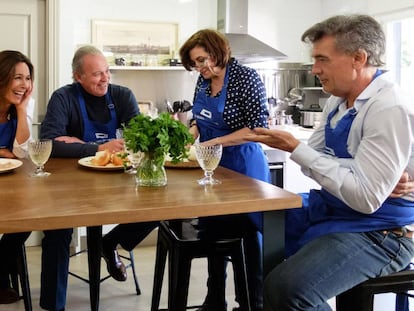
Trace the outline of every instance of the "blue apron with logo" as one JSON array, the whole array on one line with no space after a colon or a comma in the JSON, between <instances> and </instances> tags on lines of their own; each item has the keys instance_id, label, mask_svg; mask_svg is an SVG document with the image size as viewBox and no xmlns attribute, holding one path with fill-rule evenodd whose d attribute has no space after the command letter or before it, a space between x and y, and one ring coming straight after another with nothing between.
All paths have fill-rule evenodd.
<instances>
[{"instance_id":1,"label":"blue apron with logo","mask_svg":"<svg viewBox=\"0 0 414 311\"><path fill-rule=\"evenodd\" d=\"M377 211L371 214L364 214L354 210L343 202L322 188L320 191L311 189L310 193L301 194L303 202L303 209L294 209L286 211L286 255L289 256L296 252L300 247L313 239L328 233L351 232L364 232L395 228L400 227L414 223L414 203L400 198L388 198ZM328 115L325 131L326 152L341 158L349 158L353 157L347 152L347 142L351 126L357 112L354 108L350 109L346 115L339 121L333 130L330 125L332 117L337 113L338 107Z\"/></svg>"},{"instance_id":2,"label":"blue apron with logo","mask_svg":"<svg viewBox=\"0 0 414 311\"><path fill-rule=\"evenodd\" d=\"M104 143L112 139L116 139L116 130L118 126L117 118L114 105L110 96L108 92L105 96L107 106L110 112L111 118L107 123L103 123L96 121L90 120L87 113L85 101L78 83L77 88L77 97L78 101L84 126L83 140L86 142Z\"/></svg>"},{"instance_id":3,"label":"blue apron with logo","mask_svg":"<svg viewBox=\"0 0 414 311\"><path fill-rule=\"evenodd\" d=\"M7 149L11 151L13 150L13 145L16 133L17 127L17 120L15 119L10 119L12 120L8 120L8 122L0 124L0 149Z\"/></svg>"},{"instance_id":4,"label":"blue apron with logo","mask_svg":"<svg viewBox=\"0 0 414 311\"><path fill-rule=\"evenodd\" d=\"M223 121L223 114L227 93L228 77L230 69L227 65L223 88L219 96L215 97L208 96L205 91L208 86L208 81L204 81L195 97L194 104L192 111L197 123L200 134L200 142L206 141L218 137L230 134L234 131ZM264 153L261 147L258 143L250 142L239 145L224 147L222 157L219 165L246 175L266 182L270 182L270 173L267 161ZM262 231L262 213L250 213L248 214L258 230Z\"/></svg>"}]
</instances>

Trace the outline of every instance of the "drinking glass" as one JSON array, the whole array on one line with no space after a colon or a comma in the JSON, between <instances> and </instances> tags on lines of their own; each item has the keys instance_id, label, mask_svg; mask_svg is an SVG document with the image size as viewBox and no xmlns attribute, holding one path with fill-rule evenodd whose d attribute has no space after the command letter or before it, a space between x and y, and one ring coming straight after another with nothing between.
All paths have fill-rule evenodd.
<instances>
[{"instance_id":1,"label":"drinking glass","mask_svg":"<svg viewBox=\"0 0 414 311\"><path fill-rule=\"evenodd\" d=\"M144 153L139 151L135 153L132 151L128 149L126 149L126 151L128 155L128 157L127 157L131 165L131 166L128 170L124 171L129 174L136 174L137 172L137 168L140 164L143 158L144 154Z\"/></svg>"},{"instance_id":2,"label":"drinking glass","mask_svg":"<svg viewBox=\"0 0 414 311\"><path fill-rule=\"evenodd\" d=\"M137 172L137 168L141 161L144 155L140 152L134 153L134 152L130 150L125 146L124 148L126 153L127 153L127 159L131 165L131 167L127 169L126 167L124 171L124 172L130 174L136 174ZM116 128L116 138L119 139L124 139L123 134L123 130L122 128L118 128L117 130Z\"/></svg>"},{"instance_id":3,"label":"drinking glass","mask_svg":"<svg viewBox=\"0 0 414 311\"><path fill-rule=\"evenodd\" d=\"M223 148L221 144L209 146L205 146L200 143L195 144L196 155L198 162L200 166L204 171L204 177L196 182L201 185L210 185L219 184L222 182L212 177L215 169L216 169L221 159L222 153L222 148Z\"/></svg>"},{"instance_id":4,"label":"drinking glass","mask_svg":"<svg viewBox=\"0 0 414 311\"><path fill-rule=\"evenodd\" d=\"M29 156L31 160L36 166L35 172L30 176L35 177L45 177L50 175L50 173L44 171L44 165L48 160L51 154L52 148L52 139L40 139L38 140L33 140L29 142L28 150Z\"/></svg>"}]
</instances>

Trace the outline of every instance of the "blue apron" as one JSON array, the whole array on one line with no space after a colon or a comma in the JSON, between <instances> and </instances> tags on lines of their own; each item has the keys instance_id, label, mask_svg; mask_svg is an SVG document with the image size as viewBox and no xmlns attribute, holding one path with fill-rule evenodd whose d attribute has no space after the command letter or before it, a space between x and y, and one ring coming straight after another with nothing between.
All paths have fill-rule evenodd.
<instances>
[{"instance_id":1,"label":"blue apron","mask_svg":"<svg viewBox=\"0 0 414 311\"><path fill-rule=\"evenodd\" d=\"M0 124L0 149L7 149L10 151L14 150L13 149L13 145L16 133L17 127L17 119L12 119L8 121L8 122Z\"/></svg>"},{"instance_id":2,"label":"blue apron","mask_svg":"<svg viewBox=\"0 0 414 311\"><path fill-rule=\"evenodd\" d=\"M290 210L286 212L286 254L289 256L296 252L299 248L311 240L328 233L349 232L364 232L395 228L400 227L414 223L414 203L403 199L388 198L374 214L364 214L354 210L322 188L320 191L316 190L311 190L309 194L301 194L303 202L303 208ZM330 125L332 118L338 110L338 108L329 114L327 120L325 128L325 135L326 147L327 152L340 158L349 158L353 157L347 152L347 142L350 128L357 112L354 108L350 109L346 115L339 121L334 130Z\"/></svg>"},{"instance_id":3,"label":"blue apron","mask_svg":"<svg viewBox=\"0 0 414 311\"><path fill-rule=\"evenodd\" d=\"M228 78L230 69L227 65L223 88L219 96L215 97L208 96L205 92L209 84L208 80L204 81L196 95L192 111L197 123L200 135L200 142L206 141L218 137L230 134L234 131L223 121L223 114L227 93ZM224 147L222 157L219 165L246 175L266 182L270 182L270 173L267 161L264 153L261 147L258 143L250 142L239 145ZM259 230L261 231L262 227L262 218L261 213L249 213L248 215Z\"/></svg>"},{"instance_id":4,"label":"blue apron","mask_svg":"<svg viewBox=\"0 0 414 311\"><path fill-rule=\"evenodd\" d=\"M116 130L118 126L117 118L114 105L110 96L108 92L105 96L107 106L110 111L111 119L107 123L103 123L95 121L89 119L87 112L84 98L81 92L79 84L77 84L77 97L78 101L84 126L83 141L88 142L94 142L100 144L116 138Z\"/></svg>"}]
</instances>

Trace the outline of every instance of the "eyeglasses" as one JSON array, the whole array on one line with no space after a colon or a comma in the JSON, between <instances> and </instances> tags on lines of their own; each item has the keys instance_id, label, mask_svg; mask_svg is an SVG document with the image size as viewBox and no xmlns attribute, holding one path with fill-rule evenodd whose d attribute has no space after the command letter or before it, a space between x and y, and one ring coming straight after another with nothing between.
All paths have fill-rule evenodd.
<instances>
[{"instance_id":1,"label":"eyeglasses","mask_svg":"<svg viewBox=\"0 0 414 311\"><path fill-rule=\"evenodd\" d=\"M195 60L193 64L191 64L191 69L194 70L199 70L204 67L208 65L208 62L210 57L208 56L206 57L199 57L199 58Z\"/></svg>"}]
</instances>

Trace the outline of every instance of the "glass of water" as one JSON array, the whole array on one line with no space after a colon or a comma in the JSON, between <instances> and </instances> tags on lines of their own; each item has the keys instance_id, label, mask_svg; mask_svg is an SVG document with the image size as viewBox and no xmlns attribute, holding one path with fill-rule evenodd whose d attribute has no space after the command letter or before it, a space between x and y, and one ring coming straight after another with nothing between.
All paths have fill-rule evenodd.
<instances>
[{"instance_id":1,"label":"glass of water","mask_svg":"<svg viewBox=\"0 0 414 311\"><path fill-rule=\"evenodd\" d=\"M48 172L44 171L44 165L48 160L51 154L52 148L52 139L39 139L37 140L33 140L29 142L28 152L31 160L36 166L35 172L30 175L33 177L45 177L51 174Z\"/></svg>"}]
</instances>

